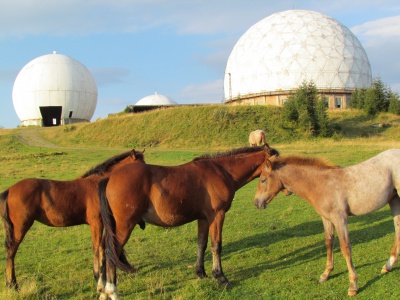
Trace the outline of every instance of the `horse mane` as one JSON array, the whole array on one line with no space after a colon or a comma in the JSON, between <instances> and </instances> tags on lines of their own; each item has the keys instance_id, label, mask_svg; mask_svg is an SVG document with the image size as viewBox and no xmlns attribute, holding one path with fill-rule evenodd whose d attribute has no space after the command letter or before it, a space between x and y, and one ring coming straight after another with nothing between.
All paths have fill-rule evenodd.
<instances>
[{"instance_id":1,"label":"horse mane","mask_svg":"<svg viewBox=\"0 0 400 300\"><path fill-rule=\"evenodd\" d=\"M336 169L341 167L332 163L324 159L314 157L310 157L293 155L293 156L280 157L272 162L274 168L280 165L285 164L297 165L306 166L311 166L316 167L322 169Z\"/></svg>"},{"instance_id":2,"label":"horse mane","mask_svg":"<svg viewBox=\"0 0 400 300\"><path fill-rule=\"evenodd\" d=\"M92 168L83 175L82 174L81 178L89 177L87 176L94 175L101 175L108 171L110 168L124 159L132 155L132 151L127 151L127 152L117 155L116 155L112 157L100 164Z\"/></svg>"},{"instance_id":3,"label":"horse mane","mask_svg":"<svg viewBox=\"0 0 400 300\"><path fill-rule=\"evenodd\" d=\"M262 151L264 150L264 146L258 146L256 147L246 147L234 149L224 152L220 152L213 154L205 154L200 156L193 159L193 161L203 160L204 159L214 159L222 157L238 155L239 154L244 154L257 152ZM272 148L270 148L272 153L270 154L273 155L279 155L278 151Z\"/></svg>"}]
</instances>

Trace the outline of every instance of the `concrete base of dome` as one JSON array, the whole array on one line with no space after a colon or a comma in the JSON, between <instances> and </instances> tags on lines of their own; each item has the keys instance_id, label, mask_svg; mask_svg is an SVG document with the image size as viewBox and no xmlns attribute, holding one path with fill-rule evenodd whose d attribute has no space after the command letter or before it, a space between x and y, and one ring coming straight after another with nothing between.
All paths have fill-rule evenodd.
<instances>
[{"instance_id":1,"label":"concrete base of dome","mask_svg":"<svg viewBox=\"0 0 400 300\"><path fill-rule=\"evenodd\" d=\"M60 122L55 121L54 124L50 125L51 126L55 126L71 124L85 122L90 122L89 120L74 118L64 118L66 119L61 119ZM25 120L21 121L20 126L24 127L33 126L46 127L43 123L43 119L31 119L29 120Z\"/></svg>"}]
</instances>

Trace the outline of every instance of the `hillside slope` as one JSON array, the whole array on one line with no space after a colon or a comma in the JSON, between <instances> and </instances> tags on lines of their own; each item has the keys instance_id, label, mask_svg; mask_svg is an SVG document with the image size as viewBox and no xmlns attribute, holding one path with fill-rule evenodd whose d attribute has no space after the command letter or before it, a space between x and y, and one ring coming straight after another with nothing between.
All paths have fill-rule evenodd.
<instances>
[{"instance_id":1,"label":"hillside slope","mask_svg":"<svg viewBox=\"0 0 400 300\"><path fill-rule=\"evenodd\" d=\"M190 149L209 147L216 148L237 147L248 146L248 133L258 128L265 130L268 143L288 143L305 138L304 133L299 131L294 124L284 124L281 120L281 108L273 106L234 106L209 105L205 106L184 106L133 114L123 114L115 115L89 123L48 128L40 133L49 141L58 145L70 146L77 145L89 147L155 147L169 149L177 148ZM328 113L336 131L333 139L383 136L400 139L400 116L388 114L382 114L376 117L372 118L357 110L335 110Z\"/></svg>"}]
</instances>

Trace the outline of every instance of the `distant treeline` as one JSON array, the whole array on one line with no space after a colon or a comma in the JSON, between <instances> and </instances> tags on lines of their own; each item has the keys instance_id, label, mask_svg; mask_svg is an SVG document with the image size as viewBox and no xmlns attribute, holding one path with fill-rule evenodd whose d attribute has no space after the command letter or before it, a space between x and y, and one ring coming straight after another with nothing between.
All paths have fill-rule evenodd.
<instances>
[{"instance_id":1,"label":"distant treeline","mask_svg":"<svg viewBox=\"0 0 400 300\"><path fill-rule=\"evenodd\" d=\"M367 114L373 116L380 112L387 112L395 114L400 115L400 98L398 93L392 91L389 87L385 86L380 78L374 79L372 84L370 88L365 88L355 89L352 94L352 98L350 102L350 107L364 110Z\"/></svg>"}]
</instances>

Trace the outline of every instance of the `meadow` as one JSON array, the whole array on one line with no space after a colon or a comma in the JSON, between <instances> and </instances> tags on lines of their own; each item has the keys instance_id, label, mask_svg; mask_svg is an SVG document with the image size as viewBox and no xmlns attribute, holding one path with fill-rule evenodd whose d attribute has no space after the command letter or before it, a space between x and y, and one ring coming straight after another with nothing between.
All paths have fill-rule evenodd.
<instances>
[{"instance_id":1,"label":"meadow","mask_svg":"<svg viewBox=\"0 0 400 300\"><path fill-rule=\"evenodd\" d=\"M174 228L164 228L148 225L144 231L137 227L125 247L129 259L139 271L129 275L118 270L119 291L122 299L347 299L348 275L347 269L336 238L335 245L335 268L327 282L318 284L318 279L325 267L326 255L322 222L316 212L304 201L294 195L287 197L280 195L263 210L257 210L252 202L258 180L254 180L236 193L231 209L226 215L223 232L222 264L225 274L232 284L232 288L228 290L218 284L211 274L212 260L210 248L206 249L205 266L209 278L199 280L194 271L197 252L197 222ZM35 177L68 180L78 177L93 166L112 156L133 147L140 149L146 148L145 157L147 164L177 165L191 160L198 155L247 146L247 133L256 128L269 128L267 139L271 146L278 149L282 155L296 154L322 157L342 166L351 165L367 159L389 148L400 148L399 130L400 116L382 115L372 119L359 112L332 112L330 116L342 130L331 139L299 138L293 128L276 128L273 121L259 117L254 120L242 117L250 114L251 108L221 110L215 107L213 113L202 113L212 108L199 108L192 116L190 110L175 118L176 122L187 122L177 125L172 124L169 110L130 116L114 116L88 124L50 128L21 128L0 130L0 191L24 178ZM92 254L89 227L85 225L67 228L51 228L35 222L20 247L16 259L16 275L21 289L19 293L6 289L4 271L0 277L0 299L97 299L96 285L92 273ZM359 278L359 292L356 299L400 299L400 265L396 265L390 274L380 275L381 267L386 263L393 243L394 231L390 210L386 207L371 214L350 218L349 225L354 262ZM0 269L5 270L4 248L0 247ZM153 123L163 124L156 135ZM4 228L0 225L0 240L4 240ZM185 128L190 135L176 135ZM383 122L388 126L380 127L372 125ZM153 130L147 132L143 122Z\"/></svg>"}]
</instances>

